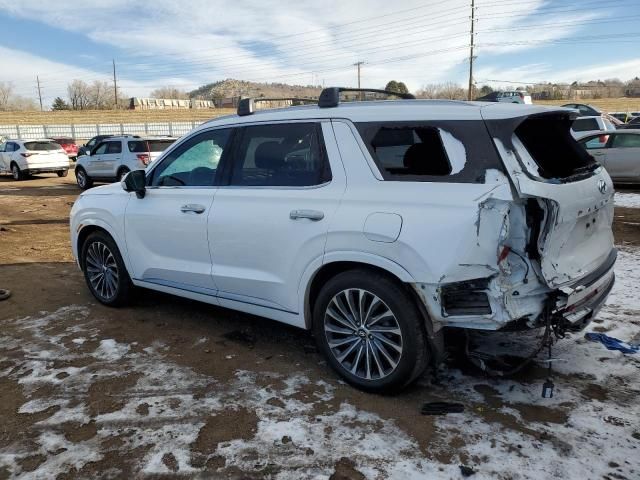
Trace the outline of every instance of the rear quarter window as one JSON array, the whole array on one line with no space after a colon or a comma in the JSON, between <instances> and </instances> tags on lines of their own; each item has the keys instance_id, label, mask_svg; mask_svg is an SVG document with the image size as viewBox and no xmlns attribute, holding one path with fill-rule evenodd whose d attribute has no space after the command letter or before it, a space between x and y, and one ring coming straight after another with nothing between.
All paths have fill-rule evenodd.
<instances>
[{"instance_id":1,"label":"rear quarter window","mask_svg":"<svg viewBox=\"0 0 640 480\"><path fill-rule=\"evenodd\" d=\"M377 166L384 180L391 181L484 183L487 169L503 170L503 166L497 155L482 121L465 121L421 122L361 122L356 125L364 143Z\"/></svg>"}]
</instances>

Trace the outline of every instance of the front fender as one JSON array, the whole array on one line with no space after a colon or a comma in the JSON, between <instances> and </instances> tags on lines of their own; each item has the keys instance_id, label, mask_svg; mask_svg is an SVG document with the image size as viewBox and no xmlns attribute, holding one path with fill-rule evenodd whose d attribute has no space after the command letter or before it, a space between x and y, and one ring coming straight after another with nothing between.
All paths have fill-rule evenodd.
<instances>
[{"instance_id":1,"label":"front fender","mask_svg":"<svg viewBox=\"0 0 640 480\"><path fill-rule=\"evenodd\" d=\"M97 227L106 231L114 240L120 252L128 272L133 271L126 246L124 227L124 214L128 197L115 200L115 196L113 197L114 201L111 205L109 210L101 208L97 205L98 196L82 196L74 205L72 209L70 227L72 251L74 256L79 263L78 239L80 232L87 228Z\"/></svg>"}]
</instances>

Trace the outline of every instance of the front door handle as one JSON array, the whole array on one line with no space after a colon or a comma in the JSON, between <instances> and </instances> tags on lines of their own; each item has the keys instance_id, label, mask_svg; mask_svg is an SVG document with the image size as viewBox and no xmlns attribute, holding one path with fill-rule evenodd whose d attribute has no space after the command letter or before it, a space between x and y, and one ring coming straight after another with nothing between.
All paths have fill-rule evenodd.
<instances>
[{"instance_id":1,"label":"front door handle","mask_svg":"<svg viewBox=\"0 0 640 480\"><path fill-rule=\"evenodd\" d=\"M294 210L290 212L290 219L294 220L303 219L309 219L313 221L321 221L324 217L324 213L320 211L314 210Z\"/></svg>"},{"instance_id":2,"label":"front door handle","mask_svg":"<svg viewBox=\"0 0 640 480\"><path fill-rule=\"evenodd\" d=\"M202 205L196 204L187 204L180 207L181 212L186 213L193 213L200 214L204 212L206 208Z\"/></svg>"}]
</instances>

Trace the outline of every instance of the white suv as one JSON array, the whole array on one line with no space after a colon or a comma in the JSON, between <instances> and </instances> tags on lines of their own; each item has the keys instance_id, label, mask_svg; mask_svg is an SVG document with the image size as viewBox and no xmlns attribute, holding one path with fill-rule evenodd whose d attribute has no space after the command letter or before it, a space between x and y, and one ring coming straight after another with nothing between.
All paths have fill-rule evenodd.
<instances>
[{"instance_id":1,"label":"white suv","mask_svg":"<svg viewBox=\"0 0 640 480\"><path fill-rule=\"evenodd\" d=\"M15 180L22 180L30 175L40 173L51 173L55 172L59 177L63 177L67 176L69 167L69 159L66 153L60 145L49 139L29 140L6 139L0 143L0 173L10 173Z\"/></svg>"},{"instance_id":2,"label":"white suv","mask_svg":"<svg viewBox=\"0 0 640 480\"><path fill-rule=\"evenodd\" d=\"M120 137L108 137L99 142L85 155L78 157L75 169L75 173L78 186L84 190L92 187L95 180L112 182L120 179L130 171L145 168L177 139L170 137L144 136L129 135Z\"/></svg>"},{"instance_id":3,"label":"white suv","mask_svg":"<svg viewBox=\"0 0 640 480\"><path fill-rule=\"evenodd\" d=\"M583 328L598 311L613 286L616 254L612 237L613 189L610 177L572 138L569 131L575 112L547 107L432 100L407 100L339 103L340 88L325 89L317 105L254 112L252 100L242 100L238 114L210 121L179 140L145 171L133 171L120 183L89 190L79 197L71 212L71 241L73 252L94 296L105 305L124 305L135 285L258 315L314 331L318 344L333 368L352 384L372 392L402 387L416 378L428 363L442 359L444 327L489 330L552 327L557 331Z\"/></svg>"}]
</instances>

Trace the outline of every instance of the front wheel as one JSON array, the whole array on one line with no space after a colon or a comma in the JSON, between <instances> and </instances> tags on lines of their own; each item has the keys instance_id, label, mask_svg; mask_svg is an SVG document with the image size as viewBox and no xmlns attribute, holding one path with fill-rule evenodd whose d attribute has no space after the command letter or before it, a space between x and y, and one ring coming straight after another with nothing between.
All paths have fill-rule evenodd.
<instances>
[{"instance_id":1,"label":"front wheel","mask_svg":"<svg viewBox=\"0 0 640 480\"><path fill-rule=\"evenodd\" d=\"M126 304L130 296L133 286L117 246L112 238L104 232L98 231L88 236L81 249L81 262L87 285L95 298L102 303L109 306L120 306Z\"/></svg>"},{"instance_id":2,"label":"front wheel","mask_svg":"<svg viewBox=\"0 0 640 480\"><path fill-rule=\"evenodd\" d=\"M68 174L68 170L64 169L66 170L60 170L56 172L58 177L66 177Z\"/></svg>"},{"instance_id":3,"label":"front wheel","mask_svg":"<svg viewBox=\"0 0 640 480\"><path fill-rule=\"evenodd\" d=\"M77 167L75 170L76 181L78 185L82 190L86 190L90 188L93 184L93 180L87 174L85 170L81 167Z\"/></svg>"},{"instance_id":4,"label":"front wheel","mask_svg":"<svg viewBox=\"0 0 640 480\"><path fill-rule=\"evenodd\" d=\"M364 270L351 270L340 274L329 280L321 290L315 303L313 316L316 341L332 368L349 383L363 390L374 392L390 392L406 386L424 371L430 357L423 324L424 320L411 296L400 283L380 273Z\"/></svg>"}]
</instances>

